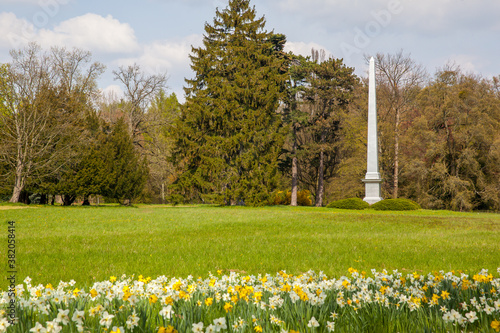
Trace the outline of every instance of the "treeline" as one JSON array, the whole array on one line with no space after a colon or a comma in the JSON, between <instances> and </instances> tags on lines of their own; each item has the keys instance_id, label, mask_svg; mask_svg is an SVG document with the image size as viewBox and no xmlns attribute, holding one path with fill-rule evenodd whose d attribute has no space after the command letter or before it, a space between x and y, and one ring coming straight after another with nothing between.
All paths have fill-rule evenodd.
<instances>
[{"instance_id":1,"label":"treeline","mask_svg":"<svg viewBox=\"0 0 500 333\"><path fill-rule=\"evenodd\" d=\"M45 51L33 44L24 49L11 51L12 61L2 66L0 76L0 169L3 199L19 203L35 193L43 203L61 194L64 204L71 204L77 197L88 204L88 198L97 195L126 204L132 201L181 203L186 202L261 205L286 202L286 192L292 205L309 202L322 207L332 200L364 196L363 179L366 171L367 79L358 77L341 59L325 56L324 51L314 49L310 58L283 52L286 36L266 31L264 18L259 18L247 0L231 0L227 8L217 12L212 23L207 23L202 47L192 49L191 60L194 78L186 81L186 101L181 105L174 94L165 94L166 74L147 75L137 65L120 68L113 73L124 89L126 95L119 101L104 98L97 88L97 80L105 67L93 61L87 52L57 48ZM402 51L395 54L376 54L380 161L384 197L404 197L417 201L423 208L464 210L500 210L500 76L489 79L462 72L458 66L447 65L432 75ZM311 201L303 200L309 192Z\"/></svg>"}]
</instances>

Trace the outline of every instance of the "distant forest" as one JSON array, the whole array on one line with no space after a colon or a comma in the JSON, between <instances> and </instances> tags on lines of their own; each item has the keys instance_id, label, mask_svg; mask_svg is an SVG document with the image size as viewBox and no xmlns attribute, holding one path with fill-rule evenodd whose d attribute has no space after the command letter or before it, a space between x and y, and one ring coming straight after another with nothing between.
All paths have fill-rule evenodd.
<instances>
[{"instance_id":1,"label":"distant forest","mask_svg":"<svg viewBox=\"0 0 500 333\"><path fill-rule=\"evenodd\" d=\"M334 200L364 196L363 178L366 172L366 146L368 91L367 78L359 78L344 60L326 56L323 50L312 50L310 57L283 52L287 36L266 31L264 17L258 17L248 1L230 1L227 8L216 12L213 23L205 25L203 47L193 48L190 56L194 77L186 80L184 104L179 103L175 94L166 93L166 73L147 74L137 65L117 68L113 73L125 93L119 100L103 95L96 85L105 66L93 60L91 53L78 49L53 48L46 50L35 44L11 52L11 62L0 65L0 201L51 204L58 195L64 205L87 203L96 198L108 202L133 203L207 203L229 205L311 204L320 207ZM500 211L500 75L492 78L464 72L456 65L447 64L431 74L408 54L401 51L393 54L374 54L376 65L380 172L383 178L382 193L383 198L409 198L429 209Z\"/></svg>"}]
</instances>

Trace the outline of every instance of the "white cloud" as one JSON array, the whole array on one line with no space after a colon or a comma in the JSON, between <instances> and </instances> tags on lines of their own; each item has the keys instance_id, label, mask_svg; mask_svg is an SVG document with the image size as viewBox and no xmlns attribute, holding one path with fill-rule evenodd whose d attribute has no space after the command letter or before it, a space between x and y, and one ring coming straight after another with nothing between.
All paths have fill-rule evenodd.
<instances>
[{"instance_id":1,"label":"white cloud","mask_svg":"<svg viewBox=\"0 0 500 333\"><path fill-rule=\"evenodd\" d=\"M110 15L103 17L99 15L90 13L63 21L52 29L36 29L36 26L47 26L41 22L35 22L35 24L24 19L18 18L14 13L0 13L0 47L19 48L31 41L35 41L39 43L44 47L50 47L56 45L70 47L77 47L95 52L114 53L130 53L138 50L139 48L133 29L128 24L119 22Z\"/></svg>"},{"instance_id":2,"label":"white cloud","mask_svg":"<svg viewBox=\"0 0 500 333\"><path fill-rule=\"evenodd\" d=\"M122 88L118 85L114 84L110 84L112 85L109 85L103 89L101 89L102 94L103 98L109 102L117 101L124 97L124 92Z\"/></svg>"},{"instance_id":3,"label":"white cloud","mask_svg":"<svg viewBox=\"0 0 500 333\"><path fill-rule=\"evenodd\" d=\"M286 51L284 52L290 52L290 51L295 54L299 54L303 56L311 56L313 47L316 50L324 50L326 51L326 55L327 57L331 55L331 52L328 51L327 48L319 44L312 42L307 43L303 42L286 42L284 50Z\"/></svg>"},{"instance_id":4,"label":"white cloud","mask_svg":"<svg viewBox=\"0 0 500 333\"><path fill-rule=\"evenodd\" d=\"M113 63L117 66L127 66L135 63L139 65L143 71L149 74L155 74L167 72L168 76L168 80L167 85L173 89L180 101L184 100L182 87L184 87L184 78L192 78L193 73L190 67L190 60L191 46L198 47L202 44L203 35L193 34L180 39L157 41L151 43L144 46L141 52L138 56L119 59Z\"/></svg>"},{"instance_id":5,"label":"white cloud","mask_svg":"<svg viewBox=\"0 0 500 333\"><path fill-rule=\"evenodd\" d=\"M32 39L33 41L36 36L36 31L33 25L26 20L18 18L14 13L4 12L0 14L0 47L9 49L18 48L26 44Z\"/></svg>"},{"instance_id":6,"label":"white cloud","mask_svg":"<svg viewBox=\"0 0 500 333\"><path fill-rule=\"evenodd\" d=\"M52 30L42 29L39 33L39 39L43 45L56 45L73 46L99 52L114 53L127 53L137 51L138 47L134 31L129 24L119 22L118 20L109 15L105 17L92 13L88 13L62 22Z\"/></svg>"},{"instance_id":7,"label":"white cloud","mask_svg":"<svg viewBox=\"0 0 500 333\"><path fill-rule=\"evenodd\" d=\"M481 61L475 56L463 54L456 54L449 57L448 57L447 61L443 61L443 65L445 63L449 64L458 65L463 72L468 73L472 73L477 74L481 72L478 69L478 67L481 67Z\"/></svg>"},{"instance_id":8,"label":"white cloud","mask_svg":"<svg viewBox=\"0 0 500 333\"><path fill-rule=\"evenodd\" d=\"M140 65L145 69L152 72L166 71L176 71L180 67L184 67L188 68L190 62L189 55L191 51L191 46L197 46L201 45L203 36L199 35L192 35L176 40L156 41L144 46L140 55L136 57L118 59L119 65L129 65L136 63Z\"/></svg>"}]
</instances>

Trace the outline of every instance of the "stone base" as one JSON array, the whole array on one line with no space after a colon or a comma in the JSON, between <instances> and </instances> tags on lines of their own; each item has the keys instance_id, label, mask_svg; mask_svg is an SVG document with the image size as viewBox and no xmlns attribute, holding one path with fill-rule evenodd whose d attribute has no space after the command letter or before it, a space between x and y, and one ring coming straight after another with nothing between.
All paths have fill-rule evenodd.
<instances>
[{"instance_id":1,"label":"stone base","mask_svg":"<svg viewBox=\"0 0 500 333\"><path fill-rule=\"evenodd\" d=\"M381 184L382 180L380 179L362 179L365 184L365 196L363 200L371 205L384 199L381 196Z\"/></svg>"}]
</instances>

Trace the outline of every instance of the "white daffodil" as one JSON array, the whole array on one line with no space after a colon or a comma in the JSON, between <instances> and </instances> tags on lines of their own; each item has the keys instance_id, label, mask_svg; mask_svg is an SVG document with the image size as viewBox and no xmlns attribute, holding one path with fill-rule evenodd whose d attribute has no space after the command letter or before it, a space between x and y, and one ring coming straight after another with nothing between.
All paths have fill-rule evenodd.
<instances>
[{"instance_id":1,"label":"white daffodil","mask_svg":"<svg viewBox=\"0 0 500 333\"><path fill-rule=\"evenodd\" d=\"M102 316L101 320L100 321L100 325L104 326L108 328L109 328L112 323L114 316L115 315L111 315L106 311L105 311Z\"/></svg>"},{"instance_id":2,"label":"white daffodil","mask_svg":"<svg viewBox=\"0 0 500 333\"><path fill-rule=\"evenodd\" d=\"M57 322L64 324L62 325L67 325L69 322L69 318L68 313L69 315L69 309L66 310L58 309L58 313L57 318L56 317Z\"/></svg>"},{"instance_id":3,"label":"white daffodil","mask_svg":"<svg viewBox=\"0 0 500 333\"><path fill-rule=\"evenodd\" d=\"M471 324L472 323L477 320L478 320L478 318L475 311L472 311L468 313L465 316L468 320Z\"/></svg>"},{"instance_id":4,"label":"white daffodil","mask_svg":"<svg viewBox=\"0 0 500 333\"><path fill-rule=\"evenodd\" d=\"M83 325L83 322L85 313L86 312L82 311L75 310L72 317L72 321L73 321L78 324Z\"/></svg>"},{"instance_id":5,"label":"white daffodil","mask_svg":"<svg viewBox=\"0 0 500 333\"><path fill-rule=\"evenodd\" d=\"M222 318L215 319L214 322L215 328L218 333L221 329L227 329L226 318L224 317L220 317Z\"/></svg>"},{"instance_id":6,"label":"white daffodil","mask_svg":"<svg viewBox=\"0 0 500 333\"><path fill-rule=\"evenodd\" d=\"M168 307L163 307L163 309L158 313L165 318L170 319L171 319L172 315L174 312L171 305L166 306Z\"/></svg>"},{"instance_id":7,"label":"white daffodil","mask_svg":"<svg viewBox=\"0 0 500 333\"><path fill-rule=\"evenodd\" d=\"M195 333L203 333L203 322L198 322L200 323L193 323L192 326L192 331Z\"/></svg>"},{"instance_id":8,"label":"white daffodil","mask_svg":"<svg viewBox=\"0 0 500 333\"><path fill-rule=\"evenodd\" d=\"M308 325L307 326L311 328L315 327L319 327L320 326L318 321L316 320L314 316L313 316L308 323Z\"/></svg>"},{"instance_id":9,"label":"white daffodil","mask_svg":"<svg viewBox=\"0 0 500 333\"><path fill-rule=\"evenodd\" d=\"M58 325L57 321L53 320L54 321L50 321L46 322L47 328L46 332L49 333L57 333L61 331L62 329L62 327Z\"/></svg>"},{"instance_id":10,"label":"white daffodil","mask_svg":"<svg viewBox=\"0 0 500 333\"><path fill-rule=\"evenodd\" d=\"M46 328L39 323L40 322L37 322L34 327L30 329L30 332L39 333L45 333L47 332Z\"/></svg>"},{"instance_id":11,"label":"white daffodil","mask_svg":"<svg viewBox=\"0 0 500 333\"><path fill-rule=\"evenodd\" d=\"M5 332L10 325L9 321L5 318L0 318L0 332Z\"/></svg>"}]
</instances>

